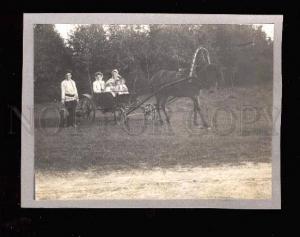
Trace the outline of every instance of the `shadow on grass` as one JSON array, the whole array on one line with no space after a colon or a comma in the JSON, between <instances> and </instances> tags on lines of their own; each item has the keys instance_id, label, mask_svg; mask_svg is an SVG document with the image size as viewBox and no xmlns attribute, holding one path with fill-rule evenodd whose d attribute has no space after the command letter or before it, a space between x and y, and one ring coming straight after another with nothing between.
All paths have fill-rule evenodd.
<instances>
[{"instance_id":1,"label":"shadow on grass","mask_svg":"<svg viewBox=\"0 0 300 237\"><path fill-rule=\"evenodd\" d=\"M188 133L172 134L165 129L154 131L150 131L139 136L129 136L118 126L109 125L105 131L101 130L96 126L91 126L81 127L77 130L72 128L64 129L61 133L56 136L43 136L36 131L37 143L35 151L35 166L37 170L58 171L64 172L74 170L103 170L107 171L114 170L151 169L158 167L166 169L173 168L177 166L192 167L198 166L203 167L208 167L230 165L238 165L246 162L250 162L254 163L271 161L271 136L264 136L264 130L260 129L248 129L242 135L220 136L204 131L202 135L192 135Z\"/></svg>"}]
</instances>

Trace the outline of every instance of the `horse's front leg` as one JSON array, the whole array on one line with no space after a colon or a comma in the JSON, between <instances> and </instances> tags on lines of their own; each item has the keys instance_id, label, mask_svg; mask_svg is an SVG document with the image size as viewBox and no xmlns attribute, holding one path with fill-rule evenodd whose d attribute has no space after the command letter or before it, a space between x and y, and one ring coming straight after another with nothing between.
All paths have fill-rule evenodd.
<instances>
[{"instance_id":1,"label":"horse's front leg","mask_svg":"<svg viewBox=\"0 0 300 237\"><path fill-rule=\"evenodd\" d=\"M193 105L194 103L193 110L194 110L193 117L193 122L195 126L198 126L199 125L197 120L197 116L198 110L197 102L193 99Z\"/></svg>"},{"instance_id":2,"label":"horse's front leg","mask_svg":"<svg viewBox=\"0 0 300 237\"><path fill-rule=\"evenodd\" d=\"M197 112L199 113L202 123L205 128L209 128L209 126L205 119L199 104L198 97L193 97L194 105L194 124L197 125Z\"/></svg>"}]
</instances>

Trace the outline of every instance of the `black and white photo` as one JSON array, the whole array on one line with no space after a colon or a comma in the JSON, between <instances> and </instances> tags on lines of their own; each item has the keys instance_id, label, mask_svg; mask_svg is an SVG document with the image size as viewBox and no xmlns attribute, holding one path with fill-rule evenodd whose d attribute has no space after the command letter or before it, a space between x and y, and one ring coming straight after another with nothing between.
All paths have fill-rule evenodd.
<instances>
[{"instance_id":1,"label":"black and white photo","mask_svg":"<svg viewBox=\"0 0 300 237\"><path fill-rule=\"evenodd\" d=\"M22 127L22 205L29 207L208 207L231 208L280 208L280 146L281 84L281 16L254 16L143 14L51 14L24 14L23 112L25 111ZM33 120L28 125L30 115Z\"/></svg>"}]
</instances>

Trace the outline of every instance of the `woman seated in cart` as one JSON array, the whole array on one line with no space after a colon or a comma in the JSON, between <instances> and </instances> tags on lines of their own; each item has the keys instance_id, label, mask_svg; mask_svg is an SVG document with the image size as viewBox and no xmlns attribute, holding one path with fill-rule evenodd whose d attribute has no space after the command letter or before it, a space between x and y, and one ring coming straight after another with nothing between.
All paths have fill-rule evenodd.
<instances>
[{"instance_id":1,"label":"woman seated in cart","mask_svg":"<svg viewBox=\"0 0 300 237\"><path fill-rule=\"evenodd\" d=\"M128 89L125 83L125 81L119 74L117 69L114 69L112 72L112 76L105 84L105 92L109 92L115 97L118 95L125 94L129 94Z\"/></svg>"},{"instance_id":2,"label":"woman seated in cart","mask_svg":"<svg viewBox=\"0 0 300 237\"><path fill-rule=\"evenodd\" d=\"M97 72L93 75L95 75L95 81L93 83L93 90L96 102L97 102L97 104L99 103L100 95L101 92L102 94L105 90L105 82L103 80L103 73L101 72Z\"/></svg>"},{"instance_id":3,"label":"woman seated in cart","mask_svg":"<svg viewBox=\"0 0 300 237\"><path fill-rule=\"evenodd\" d=\"M105 92L109 92L115 97L116 95L115 90L116 82L120 77L119 73L118 75L118 70L116 69L115 68L112 72L112 77L108 80L106 81L105 86Z\"/></svg>"}]
</instances>

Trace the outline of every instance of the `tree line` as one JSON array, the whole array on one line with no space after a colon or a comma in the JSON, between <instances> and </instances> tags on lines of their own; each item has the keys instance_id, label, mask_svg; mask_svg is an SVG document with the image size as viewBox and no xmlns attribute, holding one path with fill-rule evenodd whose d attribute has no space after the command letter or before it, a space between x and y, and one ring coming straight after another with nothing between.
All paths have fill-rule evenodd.
<instances>
[{"instance_id":1,"label":"tree line","mask_svg":"<svg viewBox=\"0 0 300 237\"><path fill-rule=\"evenodd\" d=\"M68 40L63 40L52 24L40 24L34 26L34 90L36 102L49 102L60 98L60 84L63 79L66 69L72 69L73 79L76 81L79 93L91 93L91 83L94 79L94 73L100 71L104 73L104 79L110 79L111 71L116 68L125 79L129 89L139 93L146 93L149 89L149 80L154 73L161 69L177 70L181 68L190 69L193 55L198 46L203 46L209 50L211 62L222 66L225 81L227 86L241 86L272 82L273 74L273 41L267 37L261 27L254 27L250 25L77 25Z\"/></svg>"}]
</instances>

